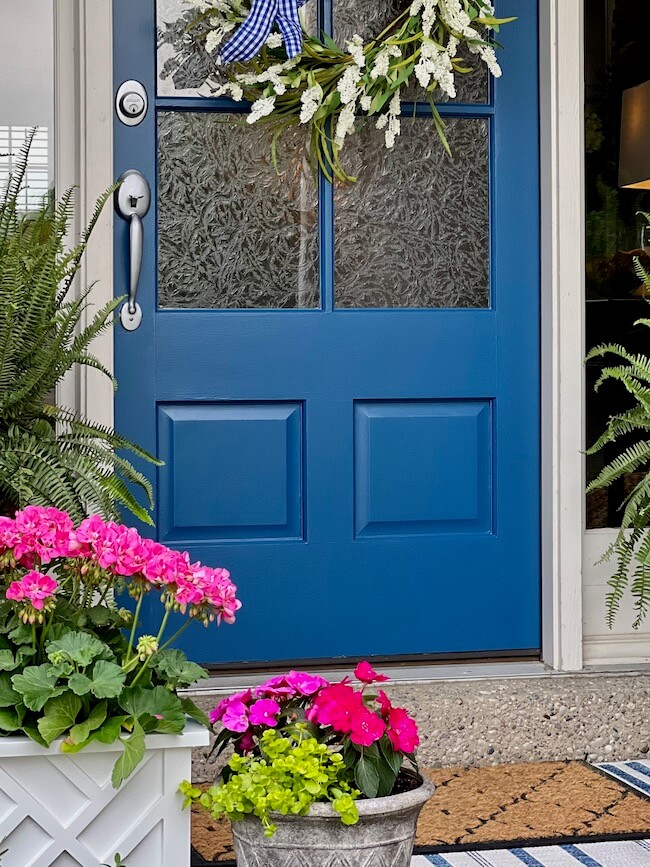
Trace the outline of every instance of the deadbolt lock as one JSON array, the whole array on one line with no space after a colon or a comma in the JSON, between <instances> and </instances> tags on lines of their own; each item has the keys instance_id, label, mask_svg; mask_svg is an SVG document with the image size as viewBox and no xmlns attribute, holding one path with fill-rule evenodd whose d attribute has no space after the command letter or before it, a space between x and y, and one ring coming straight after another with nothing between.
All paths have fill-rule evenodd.
<instances>
[{"instance_id":1,"label":"deadbolt lock","mask_svg":"<svg viewBox=\"0 0 650 867\"><path fill-rule=\"evenodd\" d=\"M142 122L146 114L148 105L148 100L146 91L143 85L139 82L135 80L129 80L122 83L117 91L116 100L116 112L121 122L128 126L135 126Z\"/></svg>"}]
</instances>

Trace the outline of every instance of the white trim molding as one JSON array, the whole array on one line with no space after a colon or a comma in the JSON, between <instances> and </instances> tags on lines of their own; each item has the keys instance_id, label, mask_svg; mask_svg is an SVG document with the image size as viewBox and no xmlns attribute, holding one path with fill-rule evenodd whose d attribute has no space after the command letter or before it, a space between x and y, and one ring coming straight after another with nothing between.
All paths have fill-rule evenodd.
<instances>
[{"instance_id":1,"label":"white trim molding","mask_svg":"<svg viewBox=\"0 0 650 867\"><path fill-rule=\"evenodd\" d=\"M72 186L77 187L77 207L69 243L74 243L90 219L97 199L113 182L112 132L113 128L112 33L112 3L93 0L57 0L54 4L55 32L55 184L58 194ZM79 278L79 286L94 284L89 302L95 310L113 298L113 208L108 203L96 228L86 254ZM113 388L109 380L92 369L81 369L65 380L57 390L57 398L61 404L75 408L84 415L102 424L113 425ZM109 370L113 370L113 336L110 329L94 342L94 351Z\"/></svg>"},{"instance_id":2,"label":"white trim molding","mask_svg":"<svg viewBox=\"0 0 650 867\"><path fill-rule=\"evenodd\" d=\"M542 157L542 418L546 420L542 429L543 659L553 670L574 671L582 669L582 550L584 519L584 462L582 455L584 432L584 206L584 75L583 0L542 0L540 45Z\"/></svg>"}]
</instances>

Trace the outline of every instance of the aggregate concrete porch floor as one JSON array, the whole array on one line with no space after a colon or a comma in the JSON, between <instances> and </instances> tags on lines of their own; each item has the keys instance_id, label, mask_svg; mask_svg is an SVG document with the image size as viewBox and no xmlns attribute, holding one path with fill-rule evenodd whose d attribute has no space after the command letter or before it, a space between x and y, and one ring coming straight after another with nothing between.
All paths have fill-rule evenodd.
<instances>
[{"instance_id":1,"label":"aggregate concrete porch floor","mask_svg":"<svg viewBox=\"0 0 650 867\"><path fill-rule=\"evenodd\" d=\"M650 720L648 716L648 699L650 695L650 673L624 673L615 672L547 676L423 682L387 686L393 702L410 710L418 718L422 740L418 756L422 764L432 768L575 759L586 759L591 762L622 761L646 756L650 751ZM192 764L195 782L211 782L220 768L213 758L207 759L208 750L197 750ZM207 712L224 695L197 693L194 700Z\"/></svg>"}]
</instances>

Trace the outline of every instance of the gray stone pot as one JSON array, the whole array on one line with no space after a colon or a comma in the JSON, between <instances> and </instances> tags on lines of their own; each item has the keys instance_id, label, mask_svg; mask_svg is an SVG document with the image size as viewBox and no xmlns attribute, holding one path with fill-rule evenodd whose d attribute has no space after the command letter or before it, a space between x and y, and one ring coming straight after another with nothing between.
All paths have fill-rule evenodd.
<instances>
[{"instance_id":1,"label":"gray stone pot","mask_svg":"<svg viewBox=\"0 0 650 867\"><path fill-rule=\"evenodd\" d=\"M272 819L278 830L273 838L265 838L261 823L254 817L246 816L243 821L233 822L234 841L238 867L410 867L418 817L425 803L434 793L434 786L426 779L420 787L412 791L388 797L357 801L361 820L356 826L345 826L329 804L314 804L308 817L274 815Z\"/></svg>"}]
</instances>

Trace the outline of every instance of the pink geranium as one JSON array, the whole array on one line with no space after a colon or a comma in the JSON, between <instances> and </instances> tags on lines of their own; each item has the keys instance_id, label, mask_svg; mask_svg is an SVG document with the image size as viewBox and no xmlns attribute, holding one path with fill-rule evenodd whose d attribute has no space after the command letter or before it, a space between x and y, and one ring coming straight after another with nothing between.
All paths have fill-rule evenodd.
<instances>
[{"instance_id":1,"label":"pink geranium","mask_svg":"<svg viewBox=\"0 0 650 867\"><path fill-rule=\"evenodd\" d=\"M11 582L5 594L8 600L20 603L27 603L28 607L21 612L21 617L24 621L32 623L41 618L37 615L54 602L54 595L59 585L55 579L33 570L28 572L19 580Z\"/></svg>"},{"instance_id":2,"label":"pink geranium","mask_svg":"<svg viewBox=\"0 0 650 867\"><path fill-rule=\"evenodd\" d=\"M72 548L76 547L73 522L67 513L51 507L28 506L23 510L16 512L14 526L18 537L13 546L14 556L17 561L22 561L27 557L30 563L35 555L43 563L49 563L55 559L70 556Z\"/></svg>"}]
</instances>

